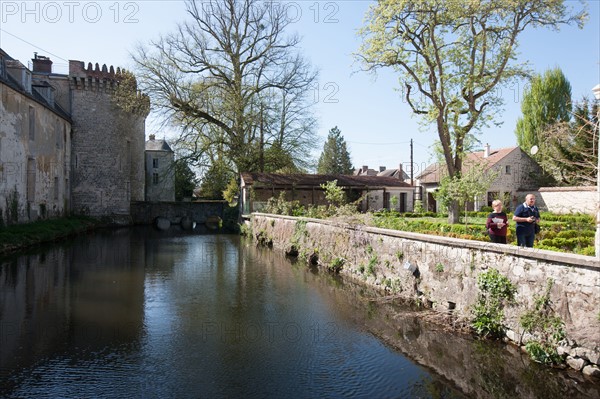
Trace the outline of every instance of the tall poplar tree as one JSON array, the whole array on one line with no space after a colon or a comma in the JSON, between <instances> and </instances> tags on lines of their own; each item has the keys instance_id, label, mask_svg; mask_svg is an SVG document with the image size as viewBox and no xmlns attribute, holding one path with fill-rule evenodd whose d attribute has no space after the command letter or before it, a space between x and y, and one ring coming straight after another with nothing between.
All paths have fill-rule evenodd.
<instances>
[{"instance_id":1,"label":"tall poplar tree","mask_svg":"<svg viewBox=\"0 0 600 399\"><path fill-rule=\"evenodd\" d=\"M571 85L559 68L555 68L546 71L543 75L537 74L532 77L529 87L524 90L521 107L522 117L518 119L515 133L519 147L528 153L534 145L540 147L540 151L534 156L537 160L544 158L544 131L557 123L570 121L572 108L571 91Z\"/></svg>"},{"instance_id":2,"label":"tall poplar tree","mask_svg":"<svg viewBox=\"0 0 600 399\"><path fill-rule=\"evenodd\" d=\"M482 127L492 122L499 116L503 100L497 87L527 75L527 66L515 62L519 35L526 29L541 26L557 28L562 24L576 23L581 27L587 15L584 10L572 12L571 3L563 0L512 0L508 1L486 0L380 0L372 5L366 18L366 26L362 29L363 43L357 56L366 71L375 71L381 68L391 68L399 74L403 96L413 112L421 117L424 124L436 126L448 176L452 178L461 176L466 145ZM449 209L449 222L458 224L459 216L458 201L453 201Z\"/></svg>"},{"instance_id":3,"label":"tall poplar tree","mask_svg":"<svg viewBox=\"0 0 600 399\"><path fill-rule=\"evenodd\" d=\"M353 170L349 152L346 143L337 126L331 129L330 129L327 140L324 145L323 151L319 159L317 169L317 173L322 174L352 174Z\"/></svg>"}]
</instances>

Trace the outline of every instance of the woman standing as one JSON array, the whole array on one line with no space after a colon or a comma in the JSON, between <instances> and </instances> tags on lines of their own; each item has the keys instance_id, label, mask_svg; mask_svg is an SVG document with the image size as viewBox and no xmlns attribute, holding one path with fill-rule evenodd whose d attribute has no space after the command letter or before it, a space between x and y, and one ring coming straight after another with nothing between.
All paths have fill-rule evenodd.
<instances>
[{"instance_id":1,"label":"woman standing","mask_svg":"<svg viewBox=\"0 0 600 399\"><path fill-rule=\"evenodd\" d=\"M507 216L505 212L503 212L503 206L502 201L498 200L494 200L492 203L492 207L495 212L490 213L487 218L486 227L490 236L490 240L495 243L500 243L507 244L507 231L508 221Z\"/></svg>"}]
</instances>

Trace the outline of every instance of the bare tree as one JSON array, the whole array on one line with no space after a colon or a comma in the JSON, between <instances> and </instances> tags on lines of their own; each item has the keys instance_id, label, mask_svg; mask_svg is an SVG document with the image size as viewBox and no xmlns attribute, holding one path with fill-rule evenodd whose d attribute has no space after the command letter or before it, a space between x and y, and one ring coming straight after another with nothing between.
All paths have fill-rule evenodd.
<instances>
[{"instance_id":1,"label":"bare tree","mask_svg":"<svg viewBox=\"0 0 600 399\"><path fill-rule=\"evenodd\" d=\"M162 116L164 121L181 128L181 134L175 146L199 164L209 166L215 159L226 160L234 171L252 171L269 169L264 153L272 147L285 152L298 168L310 163L310 149L315 137L315 123L308 95L318 75L298 53L298 36L285 36L284 31L290 24L285 7L276 3L253 0L187 1L187 11L192 20L179 25L177 31L136 49L133 55L141 88L151 97L154 111Z\"/></svg>"},{"instance_id":2,"label":"bare tree","mask_svg":"<svg viewBox=\"0 0 600 399\"><path fill-rule=\"evenodd\" d=\"M584 98L581 102L575 105L575 110L572 121L566 122L557 122L548 126L543 130L544 142L544 152L539 162L553 177L561 185L597 185L598 141L598 103L593 101L590 107L588 100Z\"/></svg>"}]
</instances>

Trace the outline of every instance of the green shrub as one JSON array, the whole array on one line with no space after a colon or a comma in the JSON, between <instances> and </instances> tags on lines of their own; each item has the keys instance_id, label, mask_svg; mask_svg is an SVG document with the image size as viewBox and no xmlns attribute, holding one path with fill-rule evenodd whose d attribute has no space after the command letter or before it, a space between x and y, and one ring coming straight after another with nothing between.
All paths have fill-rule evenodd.
<instances>
[{"instance_id":1,"label":"green shrub","mask_svg":"<svg viewBox=\"0 0 600 399\"><path fill-rule=\"evenodd\" d=\"M303 212L303 208L298 201L287 201L285 197L286 197L286 191L281 191L278 197L273 197L269 198L263 210L263 212L267 213L285 215L291 216L292 215L300 216Z\"/></svg>"},{"instance_id":2,"label":"green shrub","mask_svg":"<svg viewBox=\"0 0 600 399\"><path fill-rule=\"evenodd\" d=\"M550 293L554 281L548 279L545 292L542 295L534 297L534 309L525 312L520 318L520 325L535 338L526 344L526 350L530 356L534 361L546 364L556 364L561 363L562 359L558 354L556 349L559 342L565 338L566 334L564 328L564 324L560 317L556 316L551 308Z\"/></svg>"},{"instance_id":3,"label":"green shrub","mask_svg":"<svg viewBox=\"0 0 600 399\"><path fill-rule=\"evenodd\" d=\"M340 257L336 257L338 258L334 258L328 266L328 270L333 273L338 274L341 270L345 262L345 259Z\"/></svg>"},{"instance_id":4,"label":"green shrub","mask_svg":"<svg viewBox=\"0 0 600 399\"><path fill-rule=\"evenodd\" d=\"M376 255L373 255L370 259L367 268L367 274L374 275L375 275L375 268L378 263L378 259Z\"/></svg>"},{"instance_id":5,"label":"green shrub","mask_svg":"<svg viewBox=\"0 0 600 399\"><path fill-rule=\"evenodd\" d=\"M500 274L497 270L492 268L478 276L477 281L479 290L478 299L473 309L472 327L478 335L485 337L491 337L498 338L504 336L504 314L503 310L504 306L513 302L516 292L516 288L507 277Z\"/></svg>"}]
</instances>

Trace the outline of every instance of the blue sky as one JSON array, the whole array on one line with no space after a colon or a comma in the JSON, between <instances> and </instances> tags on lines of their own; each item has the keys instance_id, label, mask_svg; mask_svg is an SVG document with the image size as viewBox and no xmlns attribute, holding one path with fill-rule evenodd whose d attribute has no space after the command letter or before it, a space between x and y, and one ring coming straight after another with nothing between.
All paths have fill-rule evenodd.
<instances>
[{"instance_id":1,"label":"blue sky","mask_svg":"<svg viewBox=\"0 0 600 399\"><path fill-rule=\"evenodd\" d=\"M319 135L324 141L329 130L337 125L348 143L353 163L357 167L364 165L374 168L381 166L393 167L410 161L409 141L414 141L415 176L431 159L431 144L438 138L433 126L423 129L399 95L397 77L390 71L380 71L376 77L360 71L352 55L361 44L356 32L362 25L365 13L372 1L287 1L288 14L295 20L291 26L302 38L302 52L321 73L313 94L316 114L319 119ZM182 1L0 1L0 46L13 57L27 65L35 52L51 57L58 72L66 72L68 59L132 68L129 53L137 42L145 43L161 34L172 32L177 24L187 18ZM575 101L585 96L592 98L591 88L600 82L600 0L587 1L590 18L582 31L574 26L564 27L558 32L540 29L525 32L520 38L520 61L527 60L534 71L542 73L549 68L560 67L571 84ZM520 111L520 102L525 82L516 87L500 87L506 103L505 110L497 115L497 120L503 122L503 126L484 129L478 136L483 144L488 143L494 148L516 146L514 130ZM149 122L146 134L165 135ZM572 0L567 3L578 8L581 2ZM321 144L314 150L317 157L322 148Z\"/></svg>"}]
</instances>

